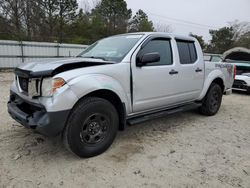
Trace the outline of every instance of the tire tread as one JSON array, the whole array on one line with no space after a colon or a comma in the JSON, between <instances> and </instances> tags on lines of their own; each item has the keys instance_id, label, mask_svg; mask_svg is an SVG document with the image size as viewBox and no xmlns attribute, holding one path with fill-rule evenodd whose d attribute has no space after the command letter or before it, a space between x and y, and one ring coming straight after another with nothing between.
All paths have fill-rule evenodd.
<instances>
[{"instance_id":1,"label":"tire tread","mask_svg":"<svg viewBox=\"0 0 250 188\"><path fill-rule=\"evenodd\" d=\"M216 83L212 83L207 93L202 102L202 105L199 109L201 114L208 116L212 116L216 114L218 111L220 107L221 103L221 99L220 98L220 102L218 110L215 112L210 111L209 106L209 98L211 94L211 91L214 89L218 89L218 87L221 91L220 90L221 94L220 92L221 98L222 98L222 90L220 86Z\"/></svg>"},{"instance_id":2,"label":"tire tread","mask_svg":"<svg viewBox=\"0 0 250 188\"><path fill-rule=\"evenodd\" d=\"M72 147L69 141L69 129L71 128L72 124L72 120L77 116L79 111L86 110L89 106L90 105L103 103L110 106L116 113L115 115L118 119L118 115L116 110L114 106L108 101L104 99L96 97L87 97L89 98L85 98L78 102L74 108L73 108L63 132L62 136L63 140L63 143L66 149L72 153L77 155L81 157L92 157L97 155L105 151L108 148L105 148L96 154L85 154L80 156L80 155L74 152L71 148ZM118 131L118 128L117 129Z\"/></svg>"}]
</instances>

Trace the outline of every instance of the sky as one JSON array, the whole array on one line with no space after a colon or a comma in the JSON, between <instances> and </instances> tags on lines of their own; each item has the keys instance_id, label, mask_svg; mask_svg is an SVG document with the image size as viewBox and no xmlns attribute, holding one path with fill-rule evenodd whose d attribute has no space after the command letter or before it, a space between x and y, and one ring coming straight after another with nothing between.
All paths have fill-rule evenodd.
<instances>
[{"instance_id":1,"label":"sky","mask_svg":"<svg viewBox=\"0 0 250 188\"><path fill-rule=\"evenodd\" d=\"M207 42L210 38L209 29L217 29L225 26L229 26L229 22L232 22L236 20L240 22L247 21L245 22L250 22L250 0L124 0L127 2L128 8L132 8L133 14L139 9L141 9L149 15L149 19L153 21L155 27L163 29L167 26L169 26L171 32L187 35L191 32L198 35L202 35ZM89 6L91 6L93 0L89 0L90 1ZM84 2L89 1L87 0L78 0ZM80 3L81 7L85 3ZM94 0L95 2L99 0Z\"/></svg>"}]
</instances>

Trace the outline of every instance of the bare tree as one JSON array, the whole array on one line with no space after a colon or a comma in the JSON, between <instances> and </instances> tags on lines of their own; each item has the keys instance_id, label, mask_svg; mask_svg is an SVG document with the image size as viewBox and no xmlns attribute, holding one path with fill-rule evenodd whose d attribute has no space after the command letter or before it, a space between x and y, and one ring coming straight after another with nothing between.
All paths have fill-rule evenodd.
<instances>
[{"instance_id":1,"label":"bare tree","mask_svg":"<svg viewBox=\"0 0 250 188\"><path fill-rule=\"evenodd\" d=\"M23 13L24 2L20 0L1 0L0 7L1 5L2 16L3 14L4 18L8 19L10 24L13 28L12 34L16 36L16 38L20 39L21 35L22 37L23 27L22 20L24 12Z\"/></svg>"},{"instance_id":2,"label":"bare tree","mask_svg":"<svg viewBox=\"0 0 250 188\"><path fill-rule=\"evenodd\" d=\"M82 10L84 13L90 12L92 8L91 7L90 2L87 0L80 0L79 2L79 6Z\"/></svg>"},{"instance_id":3,"label":"bare tree","mask_svg":"<svg viewBox=\"0 0 250 188\"><path fill-rule=\"evenodd\" d=\"M29 0L24 0L23 12L24 22L26 28L27 36L28 40L31 40L32 30L32 20L33 14L32 16L33 12L32 9L34 5L33 1L34 2L35 1Z\"/></svg>"},{"instance_id":4,"label":"bare tree","mask_svg":"<svg viewBox=\"0 0 250 188\"><path fill-rule=\"evenodd\" d=\"M173 30L171 26L172 25L168 25L164 23L160 23L160 22L156 24L155 25L155 31L160 32L165 32L169 33L173 32Z\"/></svg>"},{"instance_id":5,"label":"bare tree","mask_svg":"<svg viewBox=\"0 0 250 188\"><path fill-rule=\"evenodd\" d=\"M76 10L78 9L78 5L77 0L59 0L59 10L58 15L59 21L58 32L59 42L62 42L63 38L63 33L64 25L68 23L72 23L73 20L76 16Z\"/></svg>"},{"instance_id":6,"label":"bare tree","mask_svg":"<svg viewBox=\"0 0 250 188\"><path fill-rule=\"evenodd\" d=\"M237 20L236 20L232 22L229 22L229 25L233 28L234 32L234 36L233 39L235 40L239 40L240 37L246 33L250 32L250 22L244 21L246 22L241 22Z\"/></svg>"},{"instance_id":7,"label":"bare tree","mask_svg":"<svg viewBox=\"0 0 250 188\"><path fill-rule=\"evenodd\" d=\"M49 37L51 37L56 34L55 33L58 17L57 12L59 11L58 2L57 0L42 0L41 3L41 7L44 13L43 20L43 28L44 34L45 34Z\"/></svg>"}]
</instances>

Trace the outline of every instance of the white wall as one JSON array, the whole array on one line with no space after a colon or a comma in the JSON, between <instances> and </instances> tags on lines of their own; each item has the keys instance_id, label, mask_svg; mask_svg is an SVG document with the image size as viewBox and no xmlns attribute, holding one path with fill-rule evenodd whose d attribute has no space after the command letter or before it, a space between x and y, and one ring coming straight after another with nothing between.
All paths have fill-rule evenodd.
<instances>
[{"instance_id":1,"label":"white wall","mask_svg":"<svg viewBox=\"0 0 250 188\"><path fill-rule=\"evenodd\" d=\"M66 44L53 43L37 42L16 41L4 40L0 40L0 68L13 68L18 66L19 64L36 60L39 60L47 58L66 57L72 57L77 55L84 50L87 46L88 45Z\"/></svg>"}]
</instances>

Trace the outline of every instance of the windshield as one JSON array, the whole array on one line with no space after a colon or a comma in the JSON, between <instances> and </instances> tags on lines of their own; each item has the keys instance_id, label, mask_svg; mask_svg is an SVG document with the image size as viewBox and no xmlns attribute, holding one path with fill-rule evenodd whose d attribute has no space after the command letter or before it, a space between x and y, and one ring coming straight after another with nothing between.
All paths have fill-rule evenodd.
<instances>
[{"instance_id":1,"label":"windshield","mask_svg":"<svg viewBox=\"0 0 250 188\"><path fill-rule=\"evenodd\" d=\"M123 59L132 48L139 40L142 36L143 35L127 34L129 35L125 35L115 36L103 39L93 44L80 54L78 55L79 57L92 58L102 59L106 61L110 61L119 62Z\"/></svg>"}]
</instances>

